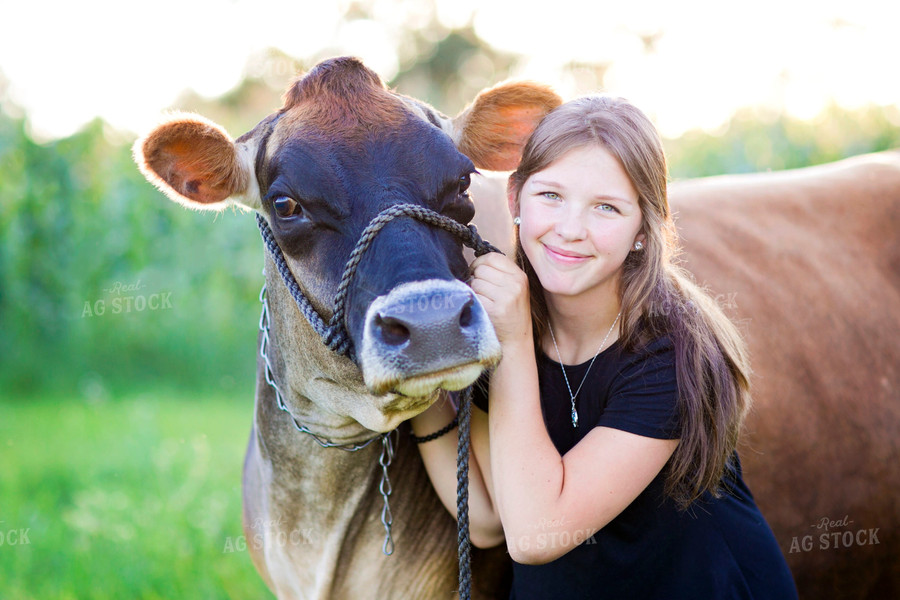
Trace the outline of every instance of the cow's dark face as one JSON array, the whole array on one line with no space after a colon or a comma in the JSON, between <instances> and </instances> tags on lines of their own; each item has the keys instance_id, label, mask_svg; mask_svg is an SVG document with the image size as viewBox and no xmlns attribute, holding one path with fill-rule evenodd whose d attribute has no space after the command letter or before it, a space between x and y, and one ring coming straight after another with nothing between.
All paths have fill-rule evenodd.
<instances>
[{"instance_id":1,"label":"cow's dark face","mask_svg":"<svg viewBox=\"0 0 900 600\"><path fill-rule=\"evenodd\" d=\"M396 204L407 203L421 205L466 224L474 214L474 207L466 188L474 169L470 160L456 150L445 134L413 116L408 122L409 132L390 132L389 139L367 140L363 148L353 148L338 140L327 141L320 133L310 129L299 130L267 159L264 167L266 180L271 182L262 197L262 209L286 255L295 261L296 275L318 303L319 311L328 315L344 267L364 228L382 210ZM442 263L440 277L463 278L466 268L458 240L451 235L411 219L401 217L385 227L365 254L351 296L356 310L361 296L381 295L393 287L397 279L406 280L418 273L435 273L429 263ZM357 313L350 310L351 321Z\"/></svg>"},{"instance_id":2,"label":"cow's dark face","mask_svg":"<svg viewBox=\"0 0 900 600\"><path fill-rule=\"evenodd\" d=\"M418 204L467 225L475 211L467 190L475 167L443 130L416 114L407 102L385 90L377 78L357 63L338 71L314 72L296 84L282 113L264 125L264 152L256 161L263 211L298 280L322 316L330 317L334 298L346 264L365 226L381 211L395 204ZM438 388L460 389L499 358L499 347L484 311L462 280L468 272L460 241L449 233L405 216L385 226L363 257L349 291L346 324L368 387L375 393L395 392L410 396L426 396Z\"/></svg>"},{"instance_id":3,"label":"cow's dark face","mask_svg":"<svg viewBox=\"0 0 900 600\"><path fill-rule=\"evenodd\" d=\"M135 143L135 158L145 176L175 201L194 209L220 209L231 203L258 211L268 222L296 279L321 316L329 320L343 269L365 226L383 209L402 202L420 205L467 224L475 209L465 190L475 169L510 170L516 166L523 144L543 115L560 103L559 97L543 85L511 82L482 92L471 106L451 120L418 101L388 91L378 77L355 59L341 58L322 62L288 89L283 107L235 142L217 125L195 115L175 115ZM313 426L316 419L348 418L373 430L386 431L425 408L437 389L460 389L499 358L499 345L484 312L463 280L467 272L460 243L450 234L405 216L386 225L364 256L349 291L346 323L371 399L361 403L362 383L352 364L329 351L304 320L274 269L267 268L266 276L275 342L272 352L285 394L293 398L292 412L302 408ZM305 410L303 403L328 406L326 411Z\"/></svg>"}]
</instances>

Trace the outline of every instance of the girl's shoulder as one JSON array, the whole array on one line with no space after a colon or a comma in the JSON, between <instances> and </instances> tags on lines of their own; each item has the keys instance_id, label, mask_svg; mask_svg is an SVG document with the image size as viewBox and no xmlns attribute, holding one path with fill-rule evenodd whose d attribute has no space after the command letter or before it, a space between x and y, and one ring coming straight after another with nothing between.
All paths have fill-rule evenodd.
<instances>
[{"instance_id":1,"label":"girl's shoulder","mask_svg":"<svg viewBox=\"0 0 900 600\"><path fill-rule=\"evenodd\" d=\"M602 412L597 424L653 438L674 439L680 437L680 422L678 408L678 388L675 362L676 358L675 344L670 336L663 335L651 338L641 345L631 349L622 348L619 354L619 363L613 370Z\"/></svg>"},{"instance_id":2,"label":"girl's shoulder","mask_svg":"<svg viewBox=\"0 0 900 600\"><path fill-rule=\"evenodd\" d=\"M617 356L623 370L627 367L638 368L645 368L651 365L675 369L676 346L674 336L668 333L651 333L643 331L635 335L630 342L621 342Z\"/></svg>"}]
</instances>

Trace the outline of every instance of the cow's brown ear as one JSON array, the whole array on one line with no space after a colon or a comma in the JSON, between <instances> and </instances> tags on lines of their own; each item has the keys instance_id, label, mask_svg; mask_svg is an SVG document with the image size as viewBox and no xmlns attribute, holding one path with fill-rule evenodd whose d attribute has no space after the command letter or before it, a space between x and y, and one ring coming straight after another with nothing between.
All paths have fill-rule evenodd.
<instances>
[{"instance_id":1,"label":"cow's brown ear","mask_svg":"<svg viewBox=\"0 0 900 600\"><path fill-rule=\"evenodd\" d=\"M478 168L502 171L515 169L521 157L522 150L528 138L539 122L548 112L562 103L562 99L548 86L532 82L506 82L483 91L475 98L474 102L453 119L454 138L460 151L470 157Z\"/></svg>"},{"instance_id":2,"label":"cow's brown ear","mask_svg":"<svg viewBox=\"0 0 900 600\"><path fill-rule=\"evenodd\" d=\"M134 158L144 176L171 199L189 208L219 210L232 202L255 209L260 204L253 174L255 149L244 143L236 144L220 126L198 115L175 113L144 137L136 141L133 148Z\"/></svg>"}]
</instances>

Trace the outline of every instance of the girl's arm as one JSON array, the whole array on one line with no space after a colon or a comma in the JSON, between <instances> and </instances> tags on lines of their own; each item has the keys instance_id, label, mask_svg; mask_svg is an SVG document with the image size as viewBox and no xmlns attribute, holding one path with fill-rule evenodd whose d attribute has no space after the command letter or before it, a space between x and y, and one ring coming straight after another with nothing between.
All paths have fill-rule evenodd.
<instances>
[{"instance_id":1,"label":"girl's arm","mask_svg":"<svg viewBox=\"0 0 900 600\"><path fill-rule=\"evenodd\" d=\"M483 548L495 546L503 542L503 532L498 514L494 506L491 488L487 414L473 405L471 409L469 473L469 504L470 538L473 545ZM435 491L450 514L456 517L457 472L457 450L458 430L454 429L446 434L432 441L418 444L419 450ZM434 433L449 424L457 414L447 394L442 393L440 397L429 409L411 420L414 434L421 437Z\"/></svg>"},{"instance_id":2,"label":"girl's arm","mask_svg":"<svg viewBox=\"0 0 900 600\"><path fill-rule=\"evenodd\" d=\"M560 557L602 528L630 504L663 468L677 445L677 440L660 440L598 426L564 456L560 456L550 438L542 417L528 303L527 279L520 269L507 258L492 253L476 259L472 286L490 316L502 348L502 360L491 377L489 426L492 451L490 457L495 499L511 557L519 563L542 564Z\"/></svg>"}]
</instances>

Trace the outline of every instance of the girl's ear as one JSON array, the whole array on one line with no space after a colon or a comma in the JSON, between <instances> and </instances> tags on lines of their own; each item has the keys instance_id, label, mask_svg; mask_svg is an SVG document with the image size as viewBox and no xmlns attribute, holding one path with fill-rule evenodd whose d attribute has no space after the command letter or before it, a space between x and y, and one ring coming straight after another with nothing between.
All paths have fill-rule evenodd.
<instances>
[{"instance_id":1,"label":"girl's ear","mask_svg":"<svg viewBox=\"0 0 900 600\"><path fill-rule=\"evenodd\" d=\"M646 245L646 236L642 229L635 237L632 245L631 250L636 251L643 249Z\"/></svg>"}]
</instances>

